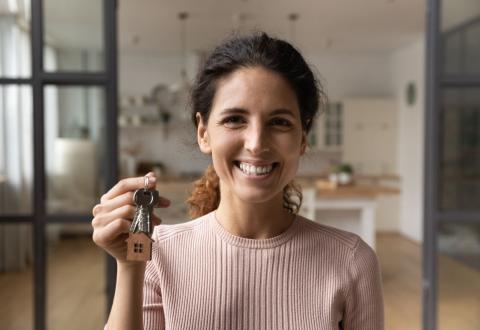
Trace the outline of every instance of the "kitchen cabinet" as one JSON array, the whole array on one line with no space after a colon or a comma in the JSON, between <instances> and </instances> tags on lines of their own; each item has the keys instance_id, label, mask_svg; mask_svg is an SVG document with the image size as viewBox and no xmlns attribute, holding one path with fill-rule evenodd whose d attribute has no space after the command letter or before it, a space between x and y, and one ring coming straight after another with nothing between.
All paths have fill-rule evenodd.
<instances>
[{"instance_id":1,"label":"kitchen cabinet","mask_svg":"<svg viewBox=\"0 0 480 330\"><path fill-rule=\"evenodd\" d=\"M357 174L380 175L391 175L397 173L397 109L395 101L391 99L345 99L343 102L343 120L344 128L343 132L342 161L351 164Z\"/></svg>"},{"instance_id":2,"label":"kitchen cabinet","mask_svg":"<svg viewBox=\"0 0 480 330\"><path fill-rule=\"evenodd\" d=\"M309 135L309 145L313 150L322 151L340 151L342 146L343 136L343 104L340 102L332 102L327 105L327 109L315 119L311 132Z\"/></svg>"}]
</instances>

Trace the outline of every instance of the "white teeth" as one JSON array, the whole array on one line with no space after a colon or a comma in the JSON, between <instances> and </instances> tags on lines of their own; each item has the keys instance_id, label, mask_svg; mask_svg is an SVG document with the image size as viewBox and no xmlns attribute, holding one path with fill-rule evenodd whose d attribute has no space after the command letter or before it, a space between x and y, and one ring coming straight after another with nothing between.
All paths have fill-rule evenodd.
<instances>
[{"instance_id":1,"label":"white teeth","mask_svg":"<svg viewBox=\"0 0 480 330\"><path fill-rule=\"evenodd\" d=\"M240 168L245 174L250 175L260 175L268 173L272 170L273 166L273 165L266 166L260 167L256 167L250 164L244 163L241 162L239 166Z\"/></svg>"}]
</instances>

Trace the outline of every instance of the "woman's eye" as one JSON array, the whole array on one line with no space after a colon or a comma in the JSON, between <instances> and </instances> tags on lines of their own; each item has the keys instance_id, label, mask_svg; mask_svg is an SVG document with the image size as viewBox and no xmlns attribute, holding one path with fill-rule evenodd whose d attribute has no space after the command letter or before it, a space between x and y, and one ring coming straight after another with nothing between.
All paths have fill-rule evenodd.
<instances>
[{"instance_id":1,"label":"woman's eye","mask_svg":"<svg viewBox=\"0 0 480 330\"><path fill-rule=\"evenodd\" d=\"M242 117L238 116L233 116L225 118L222 122L222 124L226 124L228 126L236 126L244 123L244 119Z\"/></svg>"},{"instance_id":2,"label":"woman's eye","mask_svg":"<svg viewBox=\"0 0 480 330\"><path fill-rule=\"evenodd\" d=\"M283 127L288 127L292 126L291 122L286 119L280 118L275 118L277 119L273 119L272 122L274 125L285 126Z\"/></svg>"}]
</instances>

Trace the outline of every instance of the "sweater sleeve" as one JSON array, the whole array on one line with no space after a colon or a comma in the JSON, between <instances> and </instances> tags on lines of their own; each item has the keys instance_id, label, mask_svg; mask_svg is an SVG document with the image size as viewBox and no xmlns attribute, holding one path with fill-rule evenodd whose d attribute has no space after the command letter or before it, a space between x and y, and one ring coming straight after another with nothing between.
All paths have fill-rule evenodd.
<instances>
[{"instance_id":1,"label":"sweater sleeve","mask_svg":"<svg viewBox=\"0 0 480 330\"><path fill-rule=\"evenodd\" d=\"M155 265L155 261L152 257L152 261L147 262L145 273L143 293L143 320L144 330L161 330L165 329L165 321L163 304L158 276L158 271Z\"/></svg>"},{"instance_id":2,"label":"sweater sleeve","mask_svg":"<svg viewBox=\"0 0 480 330\"><path fill-rule=\"evenodd\" d=\"M342 329L349 330L384 330L384 317L383 292L381 274L377 257L374 251L369 245L359 238L358 242L355 247L352 253L352 258L350 266L351 281L347 296Z\"/></svg>"}]
</instances>

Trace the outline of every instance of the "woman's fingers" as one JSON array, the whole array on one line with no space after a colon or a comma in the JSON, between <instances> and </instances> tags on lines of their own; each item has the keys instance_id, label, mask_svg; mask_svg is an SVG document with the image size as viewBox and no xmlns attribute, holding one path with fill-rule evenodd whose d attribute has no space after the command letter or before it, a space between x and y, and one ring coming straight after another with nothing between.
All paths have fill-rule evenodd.
<instances>
[{"instance_id":1,"label":"woman's fingers","mask_svg":"<svg viewBox=\"0 0 480 330\"><path fill-rule=\"evenodd\" d=\"M102 227L106 226L115 219L120 218L127 219L131 221L135 215L136 207L128 204L115 209L110 212L106 213L97 214L92 221L92 227Z\"/></svg>"},{"instance_id":2,"label":"woman's fingers","mask_svg":"<svg viewBox=\"0 0 480 330\"><path fill-rule=\"evenodd\" d=\"M119 235L124 234L129 232L131 221L126 219L118 218L109 223L104 227L93 232L93 240L97 245L104 246L109 246L117 239Z\"/></svg>"},{"instance_id":3,"label":"woman's fingers","mask_svg":"<svg viewBox=\"0 0 480 330\"><path fill-rule=\"evenodd\" d=\"M145 187L145 177L136 177L132 178L128 178L120 180L120 181L105 194L101 198L101 203L103 203L127 192L136 190ZM149 172L146 176L150 177L149 178L149 183L147 188L155 188L156 182L156 178L153 172Z\"/></svg>"},{"instance_id":4,"label":"woman's fingers","mask_svg":"<svg viewBox=\"0 0 480 330\"><path fill-rule=\"evenodd\" d=\"M159 199L158 203L157 203L156 207L163 208L170 206L171 202L170 200L164 197L160 196Z\"/></svg>"},{"instance_id":5,"label":"woman's fingers","mask_svg":"<svg viewBox=\"0 0 480 330\"><path fill-rule=\"evenodd\" d=\"M110 200L107 200L104 202L95 206L92 211L93 215L95 216L99 214L102 214L110 212L116 209L125 205L134 205L133 197L134 193L133 191L129 191Z\"/></svg>"},{"instance_id":6,"label":"woman's fingers","mask_svg":"<svg viewBox=\"0 0 480 330\"><path fill-rule=\"evenodd\" d=\"M92 211L93 216L97 216L99 214L110 212L115 209L125 205L135 205L133 199L134 193L133 191L129 191L110 200L107 200L104 202L95 206ZM161 208L169 207L171 203L169 199L160 196L157 205L154 207Z\"/></svg>"}]
</instances>

